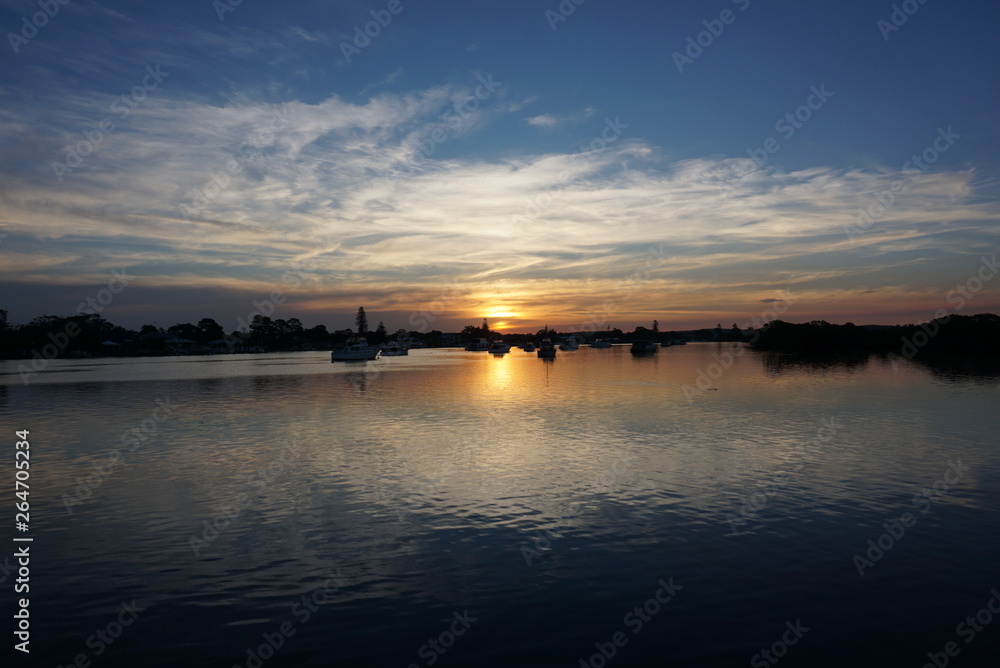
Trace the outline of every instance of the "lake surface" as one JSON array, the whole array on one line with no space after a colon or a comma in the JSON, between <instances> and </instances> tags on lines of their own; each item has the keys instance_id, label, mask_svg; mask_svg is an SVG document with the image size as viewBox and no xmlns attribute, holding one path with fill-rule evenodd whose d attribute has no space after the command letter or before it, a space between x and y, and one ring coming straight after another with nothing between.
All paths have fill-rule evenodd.
<instances>
[{"instance_id":1,"label":"lake surface","mask_svg":"<svg viewBox=\"0 0 1000 668\"><path fill-rule=\"evenodd\" d=\"M0 366L0 423L11 454L17 429L31 430L31 654L15 665L72 665L80 655L95 666L772 666L924 666L935 657L956 666L994 665L1000 646L1000 376L969 366L942 368L871 360L813 361L746 351L730 361L720 344L694 344L635 359L625 347L560 352L551 363L516 349L504 357L454 350L415 350L407 357L331 365L327 353L56 361L24 386L12 361ZM4 610L14 610L11 528L5 529Z\"/></svg>"}]
</instances>

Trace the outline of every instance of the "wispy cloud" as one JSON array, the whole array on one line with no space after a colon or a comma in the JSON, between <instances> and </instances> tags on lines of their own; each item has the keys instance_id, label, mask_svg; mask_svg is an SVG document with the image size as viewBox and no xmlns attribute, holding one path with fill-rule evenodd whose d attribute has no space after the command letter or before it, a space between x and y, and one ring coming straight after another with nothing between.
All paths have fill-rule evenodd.
<instances>
[{"instance_id":1,"label":"wispy cloud","mask_svg":"<svg viewBox=\"0 0 1000 668\"><path fill-rule=\"evenodd\" d=\"M672 256L643 286L643 307L678 313L695 313L769 302L776 288L790 287L831 303L884 299L904 293L929 299L936 287L925 265L958 269L969 254L995 248L1000 204L977 198L973 172L929 172L859 239L848 239L843 231L858 209L902 174L893 169L843 170L819 167L796 171L752 170L749 159L699 159L668 163L654 146L635 140L585 154L547 152L487 159L451 150L446 157L421 155L419 147L437 128L451 140L475 134L518 109L499 93L457 122L448 112L469 96L471 85L445 85L403 92L384 91L360 103L333 96L315 103L262 101L243 93L222 105L152 93L112 135L60 184L49 166L108 112L114 96L62 99L59 106L23 104L0 113L5 158L0 197L0 226L33 250L3 264L0 281L50 283L100 278L110 267L131 266L152 286L269 290L289 267L309 259L313 268L302 289L301 304L322 309L363 291L396 306L402 288L410 301L433 300L444 282L469 285L472 300L501 291L526 310L557 302L565 322L582 321L655 246ZM578 122L585 131L594 109L570 116L535 115L527 123L542 129ZM872 286L910 286L873 295ZM196 198L195 216L183 214ZM75 279L67 279L62 268L71 266Z\"/></svg>"},{"instance_id":2,"label":"wispy cloud","mask_svg":"<svg viewBox=\"0 0 1000 668\"><path fill-rule=\"evenodd\" d=\"M588 107L576 113L559 115L548 113L541 114L523 119L527 124L535 127L547 130L551 130L561 126L581 123L593 117L597 110L592 107Z\"/></svg>"}]
</instances>

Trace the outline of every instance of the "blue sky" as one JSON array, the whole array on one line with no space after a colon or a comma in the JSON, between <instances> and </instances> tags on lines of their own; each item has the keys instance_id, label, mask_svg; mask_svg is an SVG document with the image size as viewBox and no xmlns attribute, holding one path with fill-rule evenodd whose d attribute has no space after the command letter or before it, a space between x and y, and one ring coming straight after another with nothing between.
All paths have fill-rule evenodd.
<instances>
[{"instance_id":1,"label":"blue sky","mask_svg":"<svg viewBox=\"0 0 1000 668\"><path fill-rule=\"evenodd\" d=\"M212 316L229 329L275 295L275 316L346 328L358 304L391 327L455 329L486 316L510 329L649 324L681 328L747 321L783 295L792 295L784 319L893 323L926 320L996 252L999 209L997 128L1000 9L993 3L932 0L894 3L761 1L677 2L340 2L92 2L0 1L0 260L0 305L19 323L41 314L68 314L124 268L135 277L101 312L114 323L167 325ZM964 308L967 313L1000 310L999 283L987 281ZM871 213L863 227L857 224L859 207ZM353 40L368 27L368 42Z\"/></svg>"}]
</instances>

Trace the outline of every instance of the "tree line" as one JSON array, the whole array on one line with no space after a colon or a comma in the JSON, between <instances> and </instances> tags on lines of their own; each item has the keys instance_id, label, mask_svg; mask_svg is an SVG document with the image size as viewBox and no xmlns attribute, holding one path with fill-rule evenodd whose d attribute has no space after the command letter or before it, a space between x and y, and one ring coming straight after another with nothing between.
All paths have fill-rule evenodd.
<instances>
[{"instance_id":1,"label":"tree line","mask_svg":"<svg viewBox=\"0 0 1000 668\"><path fill-rule=\"evenodd\" d=\"M7 310L0 309L0 358L13 359L30 358L34 356L55 357L85 357L101 355L162 355L180 352L197 353L224 353L311 350L327 350L354 336L364 336L371 344L381 344L392 338L407 338L427 346L444 345L443 333L437 330L426 333L399 330L391 335L382 323L372 332L367 332L367 316L355 322L361 328L330 331L322 324L306 329L298 318L285 319L256 315L245 329L227 331L215 319L205 317L194 323L178 323L165 329L148 323L137 330L121 327L96 314L80 314L68 316L44 315L23 324L10 323Z\"/></svg>"},{"instance_id":2,"label":"tree line","mask_svg":"<svg viewBox=\"0 0 1000 668\"><path fill-rule=\"evenodd\" d=\"M845 352L894 354L911 359L918 356L950 355L957 353L980 355L997 355L1000 342L1000 315L984 313L968 316L952 315L916 325L904 325L880 327L858 326L850 322L840 325L819 321L797 324L776 320L761 329L750 345L754 350L808 353Z\"/></svg>"}]
</instances>

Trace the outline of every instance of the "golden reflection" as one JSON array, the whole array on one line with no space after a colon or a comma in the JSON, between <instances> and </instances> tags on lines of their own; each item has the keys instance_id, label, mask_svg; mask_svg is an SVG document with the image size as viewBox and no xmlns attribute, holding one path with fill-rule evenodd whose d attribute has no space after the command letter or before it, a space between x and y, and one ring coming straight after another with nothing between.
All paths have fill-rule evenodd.
<instances>
[{"instance_id":1,"label":"golden reflection","mask_svg":"<svg viewBox=\"0 0 1000 668\"><path fill-rule=\"evenodd\" d=\"M490 355L491 359L485 377L487 385L488 394L508 392L512 389L514 375L510 361L506 356L494 355Z\"/></svg>"}]
</instances>

